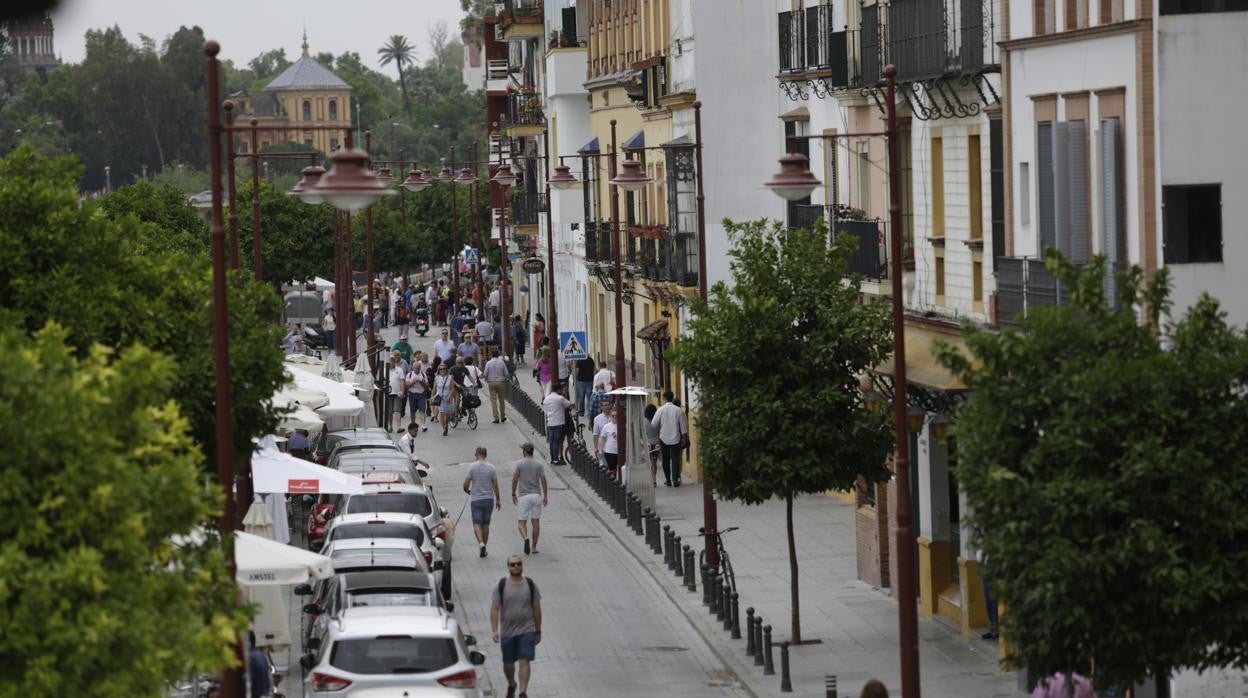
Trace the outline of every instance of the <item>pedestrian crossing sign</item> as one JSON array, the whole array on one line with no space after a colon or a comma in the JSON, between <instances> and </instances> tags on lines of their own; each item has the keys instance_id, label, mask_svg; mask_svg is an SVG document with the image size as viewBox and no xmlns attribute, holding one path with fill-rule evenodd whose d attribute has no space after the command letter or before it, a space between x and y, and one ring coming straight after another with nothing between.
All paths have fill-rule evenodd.
<instances>
[{"instance_id":1,"label":"pedestrian crossing sign","mask_svg":"<svg viewBox=\"0 0 1248 698\"><path fill-rule=\"evenodd\" d=\"M479 263L479 259L478 250L475 248L469 247L464 249L464 263L471 265L475 265Z\"/></svg>"},{"instance_id":2,"label":"pedestrian crossing sign","mask_svg":"<svg viewBox=\"0 0 1248 698\"><path fill-rule=\"evenodd\" d=\"M560 340L561 352L565 360L577 360L586 358L587 354L587 343L586 332L582 331L573 331L571 332L560 332Z\"/></svg>"}]
</instances>

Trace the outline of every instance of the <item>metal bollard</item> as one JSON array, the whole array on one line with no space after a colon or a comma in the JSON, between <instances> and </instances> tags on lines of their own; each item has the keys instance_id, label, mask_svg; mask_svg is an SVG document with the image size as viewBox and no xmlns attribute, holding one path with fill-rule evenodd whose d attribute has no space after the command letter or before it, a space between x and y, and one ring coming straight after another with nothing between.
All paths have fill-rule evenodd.
<instances>
[{"instance_id":1,"label":"metal bollard","mask_svg":"<svg viewBox=\"0 0 1248 698\"><path fill-rule=\"evenodd\" d=\"M654 516L652 511L648 506L642 509L641 517L644 534L644 541L647 546L653 549L654 535L655 531L654 526Z\"/></svg>"},{"instance_id":2,"label":"metal bollard","mask_svg":"<svg viewBox=\"0 0 1248 698\"><path fill-rule=\"evenodd\" d=\"M686 581L685 584L688 591L693 592L697 592L696 581L696 577L694 565L694 553L688 544L684 544L683 549L683 567Z\"/></svg>"},{"instance_id":3,"label":"metal bollard","mask_svg":"<svg viewBox=\"0 0 1248 698\"><path fill-rule=\"evenodd\" d=\"M673 532L672 536L673 540L673 563L672 568L675 575L682 578L682 583L687 583L684 561L684 556L682 552L681 537L677 535Z\"/></svg>"},{"instance_id":4,"label":"metal bollard","mask_svg":"<svg viewBox=\"0 0 1248 698\"><path fill-rule=\"evenodd\" d=\"M764 648L764 675L774 675L775 672L773 660L773 646L771 634L773 628L769 625L763 626Z\"/></svg>"},{"instance_id":5,"label":"metal bollard","mask_svg":"<svg viewBox=\"0 0 1248 698\"><path fill-rule=\"evenodd\" d=\"M781 686L780 691L783 693L791 693L792 691L789 662L789 641L781 642L780 648L781 670Z\"/></svg>"},{"instance_id":6,"label":"metal bollard","mask_svg":"<svg viewBox=\"0 0 1248 698\"><path fill-rule=\"evenodd\" d=\"M763 649L763 635L762 631L763 621L761 615L755 615L754 622L755 650L754 659L754 666L764 666Z\"/></svg>"},{"instance_id":7,"label":"metal bollard","mask_svg":"<svg viewBox=\"0 0 1248 698\"><path fill-rule=\"evenodd\" d=\"M710 610L718 622L722 622L724 617L723 610L723 584L722 577L718 570L713 570L711 578L711 582L713 586L712 595L712 605Z\"/></svg>"},{"instance_id":8,"label":"metal bollard","mask_svg":"<svg viewBox=\"0 0 1248 698\"><path fill-rule=\"evenodd\" d=\"M626 524L629 529L635 530L634 526L635 520L635 501L631 492L625 492L625 516Z\"/></svg>"},{"instance_id":9,"label":"metal bollard","mask_svg":"<svg viewBox=\"0 0 1248 698\"><path fill-rule=\"evenodd\" d=\"M664 554L664 542L660 537L660 526L662 525L661 518L656 512L652 512L653 533L652 534L651 546L654 553L659 554Z\"/></svg>"},{"instance_id":10,"label":"metal bollard","mask_svg":"<svg viewBox=\"0 0 1248 698\"><path fill-rule=\"evenodd\" d=\"M709 567L704 563L700 565L701 579L703 587L703 594L702 601L703 605L709 607L710 605L710 600L711 588L708 582L709 576Z\"/></svg>"},{"instance_id":11,"label":"metal bollard","mask_svg":"<svg viewBox=\"0 0 1248 698\"><path fill-rule=\"evenodd\" d=\"M618 514L621 519L628 520L629 503L627 490L621 481L613 478L617 490L616 495L618 503Z\"/></svg>"},{"instance_id":12,"label":"metal bollard","mask_svg":"<svg viewBox=\"0 0 1248 698\"><path fill-rule=\"evenodd\" d=\"M634 493L630 492L633 506L633 530L636 535L643 535L645 532L643 526L643 507L640 497Z\"/></svg>"},{"instance_id":13,"label":"metal bollard","mask_svg":"<svg viewBox=\"0 0 1248 698\"><path fill-rule=\"evenodd\" d=\"M838 692L837 679L836 675L825 675L825 698L838 698Z\"/></svg>"},{"instance_id":14,"label":"metal bollard","mask_svg":"<svg viewBox=\"0 0 1248 698\"><path fill-rule=\"evenodd\" d=\"M753 607L747 607L746 612L746 637L747 641L746 648L746 655L752 657L755 653L754 618L754 611ZM739 632L737 636L739 639Z\"/></svg>"},{"instance_id":15,"label":"metal bollard","mask_svg":"<svg viewBox=\"0 0 1248 698\"><path fill-rule=\"evenodd\" d=\"M725 577L720 597L723 620L723 629L729 632L732 628L732 590L729 582Z\"/></svg>"},{"instance_id":16,"label":"metal bollard","mask_svg":"<svg viewBox=\"0 0 1248 698\"><path fill-rule=\"evenodd\" d=\"M739 594L735 591L731 593L731 608L730 612L731 634L732 639L741 639L739 608Z\"/></svg>"},{"instance_id":17,"label":"metal bollard","mask_svg":"<svg viewBox=\"0 0 1248 698\"><path fill-rule=\"evenodd\" d=\"M672 551L673 553L672 539L673 533L669 524L662 524L662 539L663 545L664 561L669 570L674 568Z\"/></svg>"}]
</instances>

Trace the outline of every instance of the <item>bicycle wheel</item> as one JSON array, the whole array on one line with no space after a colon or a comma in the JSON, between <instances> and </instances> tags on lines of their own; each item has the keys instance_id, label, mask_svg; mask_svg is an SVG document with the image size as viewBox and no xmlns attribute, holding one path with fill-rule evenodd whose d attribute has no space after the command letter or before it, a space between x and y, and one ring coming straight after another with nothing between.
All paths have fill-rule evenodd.
<instances>
[{"instance_id":1,"label":"bicycle wheel","mask_svg":"<svg viewBox=\"0 0 1248 698\"><path fill-rule=\"evenodd\" d=\"M448 420L449 425L453 428L457 428L460 422L461 414L459 410L455 410L450 413Z\"/></svg>"},{"instance_id":2,"label":"bicycle wheel","mask_svg":"<svg viewBox=\"0 0 1248 698\"><path fill-rule=\"evenodd\" d=\"M729 556L725 549L721 547L719 551L721 578L725 578L728 580L731 592L736 592L735 573L732 567L731 561Z\"/></svg>"},{"instance_id":3,"label":"bicycle wheel","mask_svg":"<svg viewBox=\"0 0 1248 698\"><path fill-rule=\"evenodd\" d=\"M467 419L468 426L473 430L476 430L478 426L478 418L475 409L468 410Z\"/></svg>"}]
</instances>

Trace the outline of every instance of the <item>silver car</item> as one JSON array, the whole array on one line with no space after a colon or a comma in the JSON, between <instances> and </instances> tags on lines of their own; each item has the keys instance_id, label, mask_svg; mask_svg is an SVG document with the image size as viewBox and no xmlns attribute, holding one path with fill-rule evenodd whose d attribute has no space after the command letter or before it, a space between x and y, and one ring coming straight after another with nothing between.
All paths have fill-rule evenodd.
<instances>
[{"instance_id":1,"label":"silver car","mask_svg":"<svg viewBox=\"0 0 1248 698\"><path fill-rule=\"evenodd\" d=\"M303 655L301 663L305 671L304 694L309 698L338 698L365 690L392 687L422 687L451 689L460 698L482 698L477 669L486 659L480 652L467 650L476 640L463 636L456 620L442 609L435 607L356 607L347 609L330 624L325 638L317 652Z\"/></svg>"},{"instance_id":2,"label":"silver car","mask_svg":"<svg viewBox=\"0 0 1248 698\"><path fill-rule=\"evenodd\" d=\"M363 494L349 495L340 510L344 514L379 512L391 512L417 514L423 517L430 532L437 538L445 539L446 529L441 519L446 515L446 510L438 505L434 495L432 486L395 483L370 483L365 485Z\"/></svg>"},{"instance_id":3,"label":"silver car","mask_svg":"<svg viewBox=\"0 0 1248 698\"><path fill-rule=\"evenodd\" d=\"M389 512L370 512L372 513L346 514L335 517L326 535L326 546L341 539L376 538L405 538L415 541L430 569L437 570L442 567L444 541L432 536L421 515Z\"/></svg>"}]
</instances>

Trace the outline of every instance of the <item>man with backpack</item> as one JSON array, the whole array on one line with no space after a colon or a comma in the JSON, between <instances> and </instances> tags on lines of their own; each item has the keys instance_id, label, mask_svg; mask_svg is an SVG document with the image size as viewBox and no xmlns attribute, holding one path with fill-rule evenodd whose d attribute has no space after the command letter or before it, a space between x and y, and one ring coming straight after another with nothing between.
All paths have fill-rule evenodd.
<instances>
[{"instance_id":1,"label":"man with backpack","mask_svg":"<svg viewBox=\"0 0 1248 698\"><path fill-rule=\"evenodd\" d=\"M519 698L527 698L527 688L531 674L531 663L535 657L536 646L541 640L542 612L540 602L541 595L534 582L523 574L523 559L516 554L507 559L508 576L501 579L492 595L490 618L494 642L500 642L503 665L508 686L506 697L513 698L517 696L517 683L515 675L515 664L519 662Z\"/></svg>"}]
</instances>

